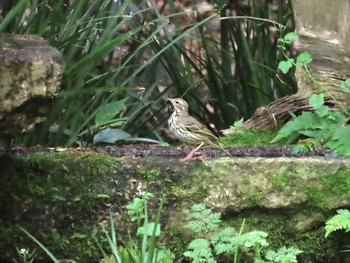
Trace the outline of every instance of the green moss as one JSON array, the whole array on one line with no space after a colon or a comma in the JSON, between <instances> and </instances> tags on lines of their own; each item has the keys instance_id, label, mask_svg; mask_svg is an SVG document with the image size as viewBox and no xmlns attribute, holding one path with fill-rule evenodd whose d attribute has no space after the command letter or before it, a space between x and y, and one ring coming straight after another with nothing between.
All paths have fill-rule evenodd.
<instances>
[{"instance_id":1,"label":"green moss","mask_svg":"<svg viewBox=\"0 0 350 263\"><path fill-rule=\"evenodd\" d=\"M330 207L328 203L326 201L329 194L322 189L315 186L313 186L308 188L307 193L309 201L309 205L311 206L314 204L322 205L324 209L329 209Z\"/></svg>"},{"instance_id":2,"label":"green moss","mask_svg":"<svg viewBox=\"0 0 350 263\"><path fill-rule=\"evenodd\" d=\"M142 178L147 179L145 180L153 181L157 179L161 173L159 170L152 169L141 173Z\"/></svg>"},{"instance_id":3,"label":"green moss","mask_svg":"<svg viewBox=\"0 0 350 263\"><path fill-rule=\"evenodd\" d=\"M322 183L323 181L333 193L333 194L340 195L347 197L350 197L350 169L343 168L336 172L334 175L330 176L325 176L324 175Z\"/></svg>"},{"instance_id":4,"label":"green moss","mask_svg":"<svg viewBox=\"0 0 350 263\"><path fill-rule=\"evenodd\" d=\"M197 191L192 191L188 190L184 191L184 189L189 189L191 188L191 184L187 183L186 179L185 182L180 182L180 184L175 186L173 186L171 191L173 195L177 196L177 197L188 201L192 203L198 203L203 201L208 195L208 190L202 187L202 188L197 189Z\"/></svg>"},{"instance_id":5,"label":"green moss","mask_svg":"<svg viewBox=\"0 0 350 263\"><path fill-rule=\"evenodd\" d=\"M24 161L32 166L35 166L35 168L44 170L50 174L58 172L62 174L66 174L70 172L70 170L77 172L78 169L83 169L86 174L92 175L109 171L112 168L116 168L118 163L118 159L107 155L89 152L80 152L76 153L66 152L68 153L63 152L61 153L34 153L23 158ZM56 169L52 170L53 166Z\"/></svg>"},{"instance_id":6,"label":"green moss","mask_svg":"<svg viewBox=\"0 0 350 263\"><path fill-rule=\"evenodd\" d=\"M241 182L245 185L250 185L251 183L249 179L250 178L245 178L247 177L243 178L243 182Z\"/></svg>"},{"instance_id":7,"label":"green moss","mask_svg":"<svg viewBox=\"0 0 350 263\"><path fill-rule=\"evenodd\" d=\"M68 153L46 154L34 154L24 158L25 163L34 169L27 169L27 181L23 189L15 192L23 194L21 199L27 196L32 198L35 197L46 196L37 200L43 205L52 205L64 202L68 205L77 206L81 208L91 209L101 203L101 196L109 195L105 191L102 183L104 175L116 172L117 160L104 155L92 153L80 153L76 154ZM97 186L91 188L91 183Z\"/></svg>"},{"instance_id":8,"label":"green moss","mask_svg":"<svg viewBox=\"0 0 350 263\"><path fill-rule=\"evenodd\" d=\"M253 129L247 129L249 130L238 131L232 134L220 138L219 143L224 146L250 146L257 145L270 144L271 140L276 136L276 131L269 130Z\"/></svg>"},{"instance_id":9,"label":"green moss","mask_svg":"<svg viewBox=\"0 0 350 263\"><path fill-rule=\"evenodd\" d=\"M288 172L283 172L280 174L270 174L266 177L269 183L271 183L274 189L278 191L284 191L286 195L285 189L296 188L301 189L305 189L305 193L307 196L307 204L302 204L311 207L309 208L316 207L327 210L334 208L333 199L335 196L343 198L350 198L350 169L346 168L341 168L332 174L321 172L317 174L305 184L303 180L295 177L293 169L295 167L287 167ZM259 204L259 195L255 195L250 198L252 203L255 204ZM301 186L297 186L297 184L304 184Z\"/></svg>"},{"instance_id":10,"label":"green moss","mask_svg":"<svg viewBox=\"0 0 350 263\"><path fill-rule=\"evenodd\" d=\"M260 192L249 196L248 198L251 204L255 206L259 206L260 203L263 199L265 195L265 194Z\"/></svg>"},{"instance_id":11,"label":"green moss","mask_svg":"<svg viewBox=\"0 0 350 263\"><path fill-rule=\"evenodd\" d=\"M331 175L327 174L319 174L318 177L319 183L310 184L307 188L307 194L309 198L310 205L315 204L322 207L327 210L333 208L333 199L335 196L347 198L350 198L350 170L346 168L342 168L335 173Z\"/></svg>"},{"instance_id":12,"label":"green moss","mask_svg":"<svg viewBox=\"0 0 350 263\"><path fill-rule=\"evenodd\" d=\"M279 175L271 175L267 177L268 179L272 184L276 190L282 190L287 186L291 183L290 182L288 178L288 174L287 173L283 173Z\"/></svg>"}]
</instances>

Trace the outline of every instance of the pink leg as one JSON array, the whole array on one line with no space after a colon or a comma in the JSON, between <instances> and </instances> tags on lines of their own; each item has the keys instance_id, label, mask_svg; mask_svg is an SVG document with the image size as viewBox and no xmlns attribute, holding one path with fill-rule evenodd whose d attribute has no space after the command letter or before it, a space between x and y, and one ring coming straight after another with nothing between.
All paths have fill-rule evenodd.
<instances>
[{"instance_id":1,"label":"pink leg","mask_svg":"<svg viewBox=\"0 0 350 263\"><path fill-rule=\"evenodd\" d=\"M202 142L201 144L192 150L185 158L179 160L182 162L185 162L190 160L191 158L192 160L193 155L204 145Z\"/></svg>"}]
</instances>

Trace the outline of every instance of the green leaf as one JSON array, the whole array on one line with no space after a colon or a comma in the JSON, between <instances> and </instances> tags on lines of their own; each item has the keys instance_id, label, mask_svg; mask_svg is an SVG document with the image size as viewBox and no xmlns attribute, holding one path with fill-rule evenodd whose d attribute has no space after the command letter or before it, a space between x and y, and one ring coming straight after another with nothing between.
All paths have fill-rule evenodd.
<instances>
[{"instance_id":1,"label":"green leaf","mask_svg":"<svg viewBox=\"0 0 350 263\"><path fill-rule=\"evenodd\" d=\"M268 261L266 262L272 262L291 263L297 263L297 256L302 253L302 251L298 249L291 247L290 249L284 246L281 248L276 252L271 250L267 251L266 256L265 256Z\"/></svg>"},{"instance_id":2,"label":"green leaf","mask_svg":"<svg viewBox=\"0 0 350 263\"><path fill-rule=\"evenodd\" d=\"M340 88L345 92L350 92L350 78L346 80L340 84Z\"/></svg>"},{"instance_id":3,"label":"green leaf","mask_svg":"<svg viewBox=\"0 0 350 263\"><path fill-rule=\"evenodd\" d=\"M315 114L311 112L304 112L299 116L295 117L290 121L283 126L279 131L277 135L271 142L272 143L276 142L284 138L288 138L288 137L296 134L300 134L301 129L302 130L306 130L313 127L315 123L316 119L315 118Z\"/></svg>"},{"instance_id":4,"label":"green leaf","mask_svg":"<svg viewBox=\"0 0 350 263\"><path fill-rule=\"evenodd\" d=\"M219 224L221 221L221 214L219 213L213 213L211 209L205 208L207 207L203 204L194 204L191 209L192 211L189 216L191 221L187 224L184 226L190 229L194 232L208 232L218 228Z\"/></svg>"},{"instance_id":5,"label":"green leaf","mask_svg":"<svg viewBox=\"0 0 350 263\"><path fill-rule=\"evenodd\" d=\"M29 8L31 5L31 1L29 0L22 0L18 1L15 1L18 3L12 7L9 11L5 12L3 12L4 17L2 17L0 25L0 32L3 32L6 27L10 24L11 24L11 20L12 20L17 17L26 12L26 9L30 9Z\"/></svg>"},{"instance_id":6,"label":"green leaf","mask_svg":"<svg viewBox=\"0 0 350 263\"><path fill-rule=\"evenodd\" d=\"M210 245L208 240L199 238L194 240L188 245L188 248L194 249L198 249L209 248Z\"/></svg>"},{"instance_id":7,"label":"green leaf","mask_svg":"<svg viewBox=\"0 0 350 263\"><path fill-rule=\"evenodd\" d=\"M153 236L154 228L155 230L154 236L159 236L160 234L160 224L155 224L154 222L150 222L146 224L144 224L144 226L138 228L137 231L137 235L142 236L146 234L148 236Z\"/></svg>"},{"instance_id":8,"label":"green leaf","mask_svg":"<svg viewBox=\"0 0 350 263\"><path fill-rule=\"evenodd\" d=\"M346 82L344 82L346 86L350 88L350 78L346 80L344 81Z\"/></svg>"},{"instance_id":9,"label":"green leaf","mask_svg":"<svg viewBox=\"0 0 350 263\"><path fill-rule=\"evenodd\" d=\"M324 117L328 115L329 113L329 107L327 106L322 106L322 107L315 109L315 113L320 117Z\"/></svg>"},{"instance_id":10,"label":"green leaf","mask_svg":"<svg viewBox=\"0 0 350 263\"><path fill-rule=\"evenodd\" d=\"M294 60L290 58L286 61L280 61L278 65L278 69L282 71L284 74L288 73L288 72L293 66L293 64Z\"/></svg>"},{"instance_id":11,"label":"green leaf","mask_svg":"<svg viewBox=\"0 0 350 263\"><path fill-rule=\"evenodd\" d=\"M309 99L309 105L315 109L317 109L324 105L324 94L322 93L318 94L312 94Z\"/></svg>"},{"instance_id":12,"label":"green leaf","mask_svg":"<svg viewBox=\"0 0 350 263\"><path fill-rule=\"evenodd\" d=\"M132 137L131 136L129 133L128 133L120 129L115 129L107 128L103 130L102 130L95 135L93 139L93 144L104 142L105 143L114 143L117 141L124 140Z\"/></svg>"},{"instance_id":13,"label":"green leaf","mask_svg":"<svg viewBox=\"0 0 350 263\"><path fill-rule=\"evenodd\" d=\"M303 144L295 144L297 145L293 145L292 148L292 154L296 154L303 153L311 151L311 149L309 145Z\"/></svg>"},{"instance_id":14,"label":"green leaf","mask_svg":"<svg viewBox=\"0 0 350 263\"><path fill-rule=\"evenodd\" d=\"M329 141L325 144L325 146L335 150L340 156L350 156L350 145L349 141L350 135L350 126L345 126L347 127L337 127L334 131L333 135Z\"/></svg>"},{"instance_id":15,"label":"green leaf","mask_svg":"<svg viewBox=\"0 0 350 263\"><path fill-rule=\"evenodd\" d=\"M188 246L188 251L184 252L184 256L192 259L191 262L197 262L195 263L203 262L210 263L214 263L216 262L211 251L210 244L208 240L199 238L192 241Z\"/></svg>"},{"instance_id":16,"label":"green leaf","mask_svg":"<svg viewBox=\"0 0 350 263\"><path fill-rule=\"evenodd\" d=\"M120 36L116 37L113 39L109 39L107 40L103 43L99 45L96 45L96 48L93 48L90 52L68 68L65 73L67 75L71 75L72 73L81 71L85 67L89 67L90 65L94 65L96 60L115 50L116 47L121 45L126 41L134 34L135 34L143 29L143 27L138 27L134 29L133 29L128 32L128 34L121 34Z\"/></svg>"},{"instance_id":17,"label":"green leaf","mask_svg":"<svg viewBox=\"0 0 350 263\"><path fill-rule=\"evenodd\" d=\"M299 66L302 66L304 64L308 64L312 62L312 58L311 54L307 52L304 52L302 53L297 56L297 60L296 64Z\"/></svg>"},{"instance_id":18,"label":"green leaf","mask_svg":"<svg viewBox=\"0 0 350 263\"><path fill-rule=\"evenodd\" d=\"M108 125L106 126L110 127L119 127L123 125L127 122L127 118L115 118L117 119L112 119ZM108 127L104 127L106 128Z\"/></svg>"},{"instance_id":19,"label":"green leaf","mask_svg":"<svg viewBox=\"0 0 350 263\"><path fill-rule=\"evenodd\" d=\"M242 126L244 121L244 118L242 118L239 120L234 122L233 127L234 128L238 128Z\"/></svg>"},{"instance_id":20,"label":"green leaf","mask_svg":"<svg viewBox=\"0 0 350 263\"><path fill-rule=\"evenodd\" d=\"M286 44L290 44L292 40L293 40L298 37L297 33L293 32L290 32L286 34L283 38L283 40L284 40Z\"/></svg>"},{"instance_id":21,"label":"green leaf","mask_svg":"<svg viewBox=\"0 0 350 263\"><path fill-rule=\"evenodd\" d=\"M329 107L324 105L324 96L326 96L322 93L318 94L312 94L309 99L309 105L311 106L315 109L315 113L320 117L325 117L329 112Z\"/></svg>"},{"instance_id":22,"label":"green leaf","mask_svg":"<svg viewBox=\"0 0 350 263\"><path fill-rule=\"evenodd\" d=\"M110 102L100 106L97 111L95 117L95 123L97 127L99 127L107 124L112 121L116 121L118 119L113 119L116 115L120 113L120 112L123 108L127 99L122 99L124 100Z\"/></svg>"},{"instance_id":23,"label":"green leaf","mask_svg":"<svg viewBox=\"0 0 350 263\"><path fill-rule=\"evenodd\" d=\"M128 210L127 214L132 214L136 213L141 212L143 211L143 207L145 200L143 199L137 198L137 197L133 199L133 202L125 206Z\"/></svg>"},{"instance_id":24,"label":"green leaf","mask_svg":"<svg viewBox=\"0 0 350 263\"><path fill-rule=\"evenodd\" d=\"M252 248L258 249L259 250L263 247L267 247L268 245L266 239L268 235L267 233L260 231L253 231L243 234L238 235L233 233L233 229L227 228L217 234L211 239L214 244L215 250L217 254L224 254L228 253L229 254L234 253L238 246L242 251L247 252Z\"/></svg>"},{"instance_id":25,"label":"green leaf","mask_svg":"<svg viewBox=\"0 0 350 263\"><path fill-rule=\"evenodd\" d=\"M350 230L350 211L346 209L340 209L338 210L337 211L337 215L334 216L326 222L325 231L326 229L325 237L327 237L333 232L344 228L345 232L349 232Z\"/></svg>"}]
</instances>

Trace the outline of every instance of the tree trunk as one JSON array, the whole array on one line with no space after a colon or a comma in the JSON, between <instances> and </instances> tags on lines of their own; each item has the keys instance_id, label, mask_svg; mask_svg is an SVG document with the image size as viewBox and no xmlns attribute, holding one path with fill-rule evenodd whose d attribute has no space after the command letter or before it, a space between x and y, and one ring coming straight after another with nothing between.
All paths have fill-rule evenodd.
<instances>
[{"instance_id":1,"label":"tree trunk","mask_svg":"<svg viewBox=\"0 0 350 263\"><path fill-rule=\"evenodd\" d=\"M336 108L341 105L350 106L350 95L341 91L339 85L350 76L350 1L346 0L338 0L331 2L324 0L292 0L296 25L296 31L298 35L298 39L295 44L295 47L298 52L309 52L314 60L307 66L312 76L308 76L302 69L296 69L296 78L298 82L298 90L296 94L284 97L266 106L258 108L251 119L247 120L244 124L243 128L264 128L262 129L277 127L284 123L290 119L290 112L298 114L300 111L311 110L308 104L308 99L312 93L327 92L326 103ZM227 129L224 133L229 133Z\"/></svg>"}]
</instances>

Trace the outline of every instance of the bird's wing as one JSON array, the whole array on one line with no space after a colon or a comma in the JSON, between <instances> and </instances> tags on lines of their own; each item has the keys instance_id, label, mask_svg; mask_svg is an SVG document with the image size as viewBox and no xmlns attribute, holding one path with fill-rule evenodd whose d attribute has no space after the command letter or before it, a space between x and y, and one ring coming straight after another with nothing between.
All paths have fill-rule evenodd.
<instances>
[{"instance_id":1,"label":"bird's wing","mask_svg":"<svg viewBox=\"0 0 350 263\"><path fill-rule=\"evenodd\" d=\"M218 137L211 132L206 126L201 123L196 119L190 116L188 116L185 121L182 122L185 129L191 132L195 133L204 138L208 138L208 142L216 142L218 138Z\"/></svg>"}]
</instances>

